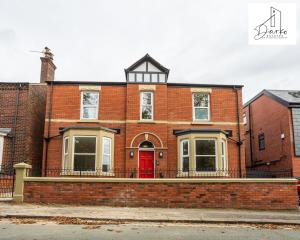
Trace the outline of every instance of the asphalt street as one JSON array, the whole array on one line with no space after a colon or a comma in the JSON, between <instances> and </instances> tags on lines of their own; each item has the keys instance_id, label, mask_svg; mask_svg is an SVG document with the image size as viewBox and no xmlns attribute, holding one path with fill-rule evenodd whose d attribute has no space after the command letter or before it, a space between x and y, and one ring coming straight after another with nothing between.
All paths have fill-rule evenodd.
<instances>
[{"instance_id":1,"label":"asphalt street","mask_svg":"<svg viewBox=\"0 0 300 240\"><path fill-rule=\"evenodd\" d=\"M91 240L95 239L99 240L112 239L129 239L133 240L138 239L173 239L171 240L187 239L191 240L196 239L204 239L208 240L213 239L231 240L238 239L265 240L269 239L276 240L280 239L287 240L300 239L300 226L297 227L289 225L285 226L265 225L263 227L260 225L206 224L190 224L168 223L120 223L98 222L93 223L85 222L80 222L66 223L59 221L55 221L28 219L1 219L0 224L0 239L3 240L30 240L73 239L87 239Z\"/></svg>"}]
</instances>

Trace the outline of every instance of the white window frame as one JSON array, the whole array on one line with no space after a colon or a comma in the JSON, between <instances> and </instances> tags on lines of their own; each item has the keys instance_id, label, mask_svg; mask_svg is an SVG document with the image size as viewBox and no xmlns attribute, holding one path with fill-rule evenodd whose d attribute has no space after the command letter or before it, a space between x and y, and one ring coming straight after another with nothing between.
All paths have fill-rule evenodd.
<instances>
[{"instance_id":1,"label":"white window frame","mask_svg":"<svg viewBox=\"0 0 300 240\"><path fill-rule=\"evenodd\" d=\"M195 153L194 158L195 163L194 164L195 168L195 172L198 173L210 173L218 171L218 148L217 144L218 140L214 138L196 138L192 141L194 141L194 148L195 150L194 155ZM197 140L204 141L209 141L213 140L215 144L215 155L197 155L196 146L196 142ZM197 162L196 158L198 157L215 157L215 165L216 171L197 171L197 165L196 167Z\"/></svg>"},{"instance_id":2,"label":"white window frame","mask_svg":"<svg viewBox=\"0 0 300 240\"><path fill-rule=\"evenodd\" d=\"M192 93L192 101L193 117L193 121L199 122L206 121L210 121L210 94L205 92L196 92ZM206 107L195 107L194 104L194 95L196 94L200 94L207 95L208 97L208 106ZM196 119L195 110L196 108L203 109L208 109L208 114L207 119Z\"/></svg>"},{"instance_id":3,"label":"white window frame","mask_svg":"<svg viewBox=\"0 0 300 240\"><path fill-rule=\"evenodd\" d=\"M99 114L99 92L97 91L81 91L81 96L80 113L80 119L83 120L96 120L100 117L98 116ZM83 102L83 95L86 93L96 93L98 98L97 105L88 105L88 107L96 107L96 118L84 118L83 115L83 111L84 107Z\"/></svg>"},{"instance_id":4,"label":"white window frame","mask_svg":"<svg viewBox=\"0 0 300 240\"><path fill-rule=\"evenodd\" d=\"M228 170L227 152L227 141L223 139L221 141L221 154L222 170Z\"/></svg>"},{"instance_id":5,"label":"white window frame","mask_svg":"<svg viewBox=\"0 0 300 240\"><path fill-rule=\"evenodd\" d=\"M83 172L87 173L88 172L95 173L97 171L96 167L97 167L96 161L97 163L97 151L98 137L93 135L89 136L77 135L75 136L73 136L73 140L72 153L72 171L75 172ZM95 170L93 171L82 171L74 170L74 160L75 154L78 155L95 155ZM94 138L96 139L95 148L95 154L93 153L75 153L75 139L77 138Z\"/></svg>"},{"instance_id":6,"label":"white window frame","mask_svg":"<svg viewBox=\"0 0 300 240\"><path fill-rule=\"evenodd\" d=\"M69 154L70 149L69 148L69 137L64 137L63 142L63 162L62 166L64 170L68 170L67 169ZM67 145L68 145L67 150L68 150L66 153L66 146ZM67 141L67 144L66 143Z\"/></svg>"},{"instance_id":7,"label":"white window frame","mask_svg":"<svg viewBox=\"0 0 300 240\"><path fill-rule=\"evenodd\" d=\"M141 91L140 94L140 120L143 121L153 121L154 117L154 104L153 106L154 99L154 95L152 91ZM142 116L142 110L144 105L143 104L143 94L145 93L150 93L151 95L151 119L143 119ZM150 105L146 105L144 106L148 106Z\"/></svg>"},{"instance_id":8,"label":"white window frame","mask_svg":"<svg viewBox=\"0 0 300 240\"><path fill-rule=\"evenodd\" d=\"M0 173L2 169L3 157L4 142L4 136L0 135Z\"/></svg>"},{"instance_id":9,"label":"white window frame","mask_svg":"<svg viewBox=\"0 0 300 240\"><path fill-rule=\"evenodd\" d=\"M108 171L107 171L103 173L109 172L113 171L112 170L112 152L111 154L112 150L112 139L108 137L102 137L102 155L101 170L103 172L103 166L104 156L109 156L109 166ZM105 140L109 140L109 154L105 154L104 151L104 146Z\"/></svg>"},{"instance_id":10,"label":"white window frame","mask_svg":"<svg viewBox=\"0 0 300 240\"><path fill-rule=\"evenodd\" d=\"M182 139L180 142L180 165L181 163L180 168L181 174L185 174L190 172L190 158L191 160L190 153L190 140L188 139ZM183 171L183 167L184 157L188 157L189 159L189 170L186 172ZM188 144L188 152L185 156L183 153L184 152L183 149L184 142L187 142Z\"/></svg>"}]
</instances>

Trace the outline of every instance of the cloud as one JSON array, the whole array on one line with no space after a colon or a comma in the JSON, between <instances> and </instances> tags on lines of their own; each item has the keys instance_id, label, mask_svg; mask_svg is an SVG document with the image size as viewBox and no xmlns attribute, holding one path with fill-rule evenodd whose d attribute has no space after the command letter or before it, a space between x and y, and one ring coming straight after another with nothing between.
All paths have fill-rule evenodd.
<instances>
[{"instance_id":1,"label":"cloud","mask_svg":"<svg viewBox=\"0 0 300 240\"><path fill-rule=\"evenodd\" d=\"M29 50L41 50L46 46L50 47L55 55L55 64L57 65L56 80L89 81L126 81L123 70L145 54L148 53L171 70L169 81L220 84L244 84L244 102L264 88L289 88L300 89L299 73L300 51L299 45L293 46L249 46L247 38L247 22L248 2L237 0L213 0L209 1L185 0L154 0L150 1L142 0L107 0L71 1L47 0L41 1L27 0L26 4L16 0L2 0L0 11L0 81L20 81L39 82L40 65L39 54L29 52Z\"/></svg>"}]
</instances>

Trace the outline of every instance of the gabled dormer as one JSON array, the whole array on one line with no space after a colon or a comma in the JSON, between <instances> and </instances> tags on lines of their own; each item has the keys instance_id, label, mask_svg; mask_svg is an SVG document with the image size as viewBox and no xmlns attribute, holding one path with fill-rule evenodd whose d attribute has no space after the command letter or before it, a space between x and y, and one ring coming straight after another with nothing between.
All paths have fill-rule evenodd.
<instances>
[{"instance_id":1,"label":"gabled dormer","mask_svg":"<svg viewBox=\"0 0 300 240\"><path fill-rule=\"evenodd\" d=\"M139 83L166 83L168 78L169 70L163 66L149 55L150 54L147 54L125 70L126 80L127 82L132 83L138 82Z\"/></svg>"}]
</instances>

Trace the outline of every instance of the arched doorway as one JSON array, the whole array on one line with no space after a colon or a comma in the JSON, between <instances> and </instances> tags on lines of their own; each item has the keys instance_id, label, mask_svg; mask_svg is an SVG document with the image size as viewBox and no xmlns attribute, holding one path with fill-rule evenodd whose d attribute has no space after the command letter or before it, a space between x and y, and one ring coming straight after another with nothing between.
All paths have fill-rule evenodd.
<instances>
[{"instance_id":1,"label":"arched doorway","mask_svg":"<svg viewBox=\"0 0 300 240\"><path fill-rule=\"evenodd\" d=\"M143 141L139 146L139 178L154 178L155 166L155 162L154 155L155 157L154 150L154 145L149 141Z\"/></svg>"}]
</instances>

